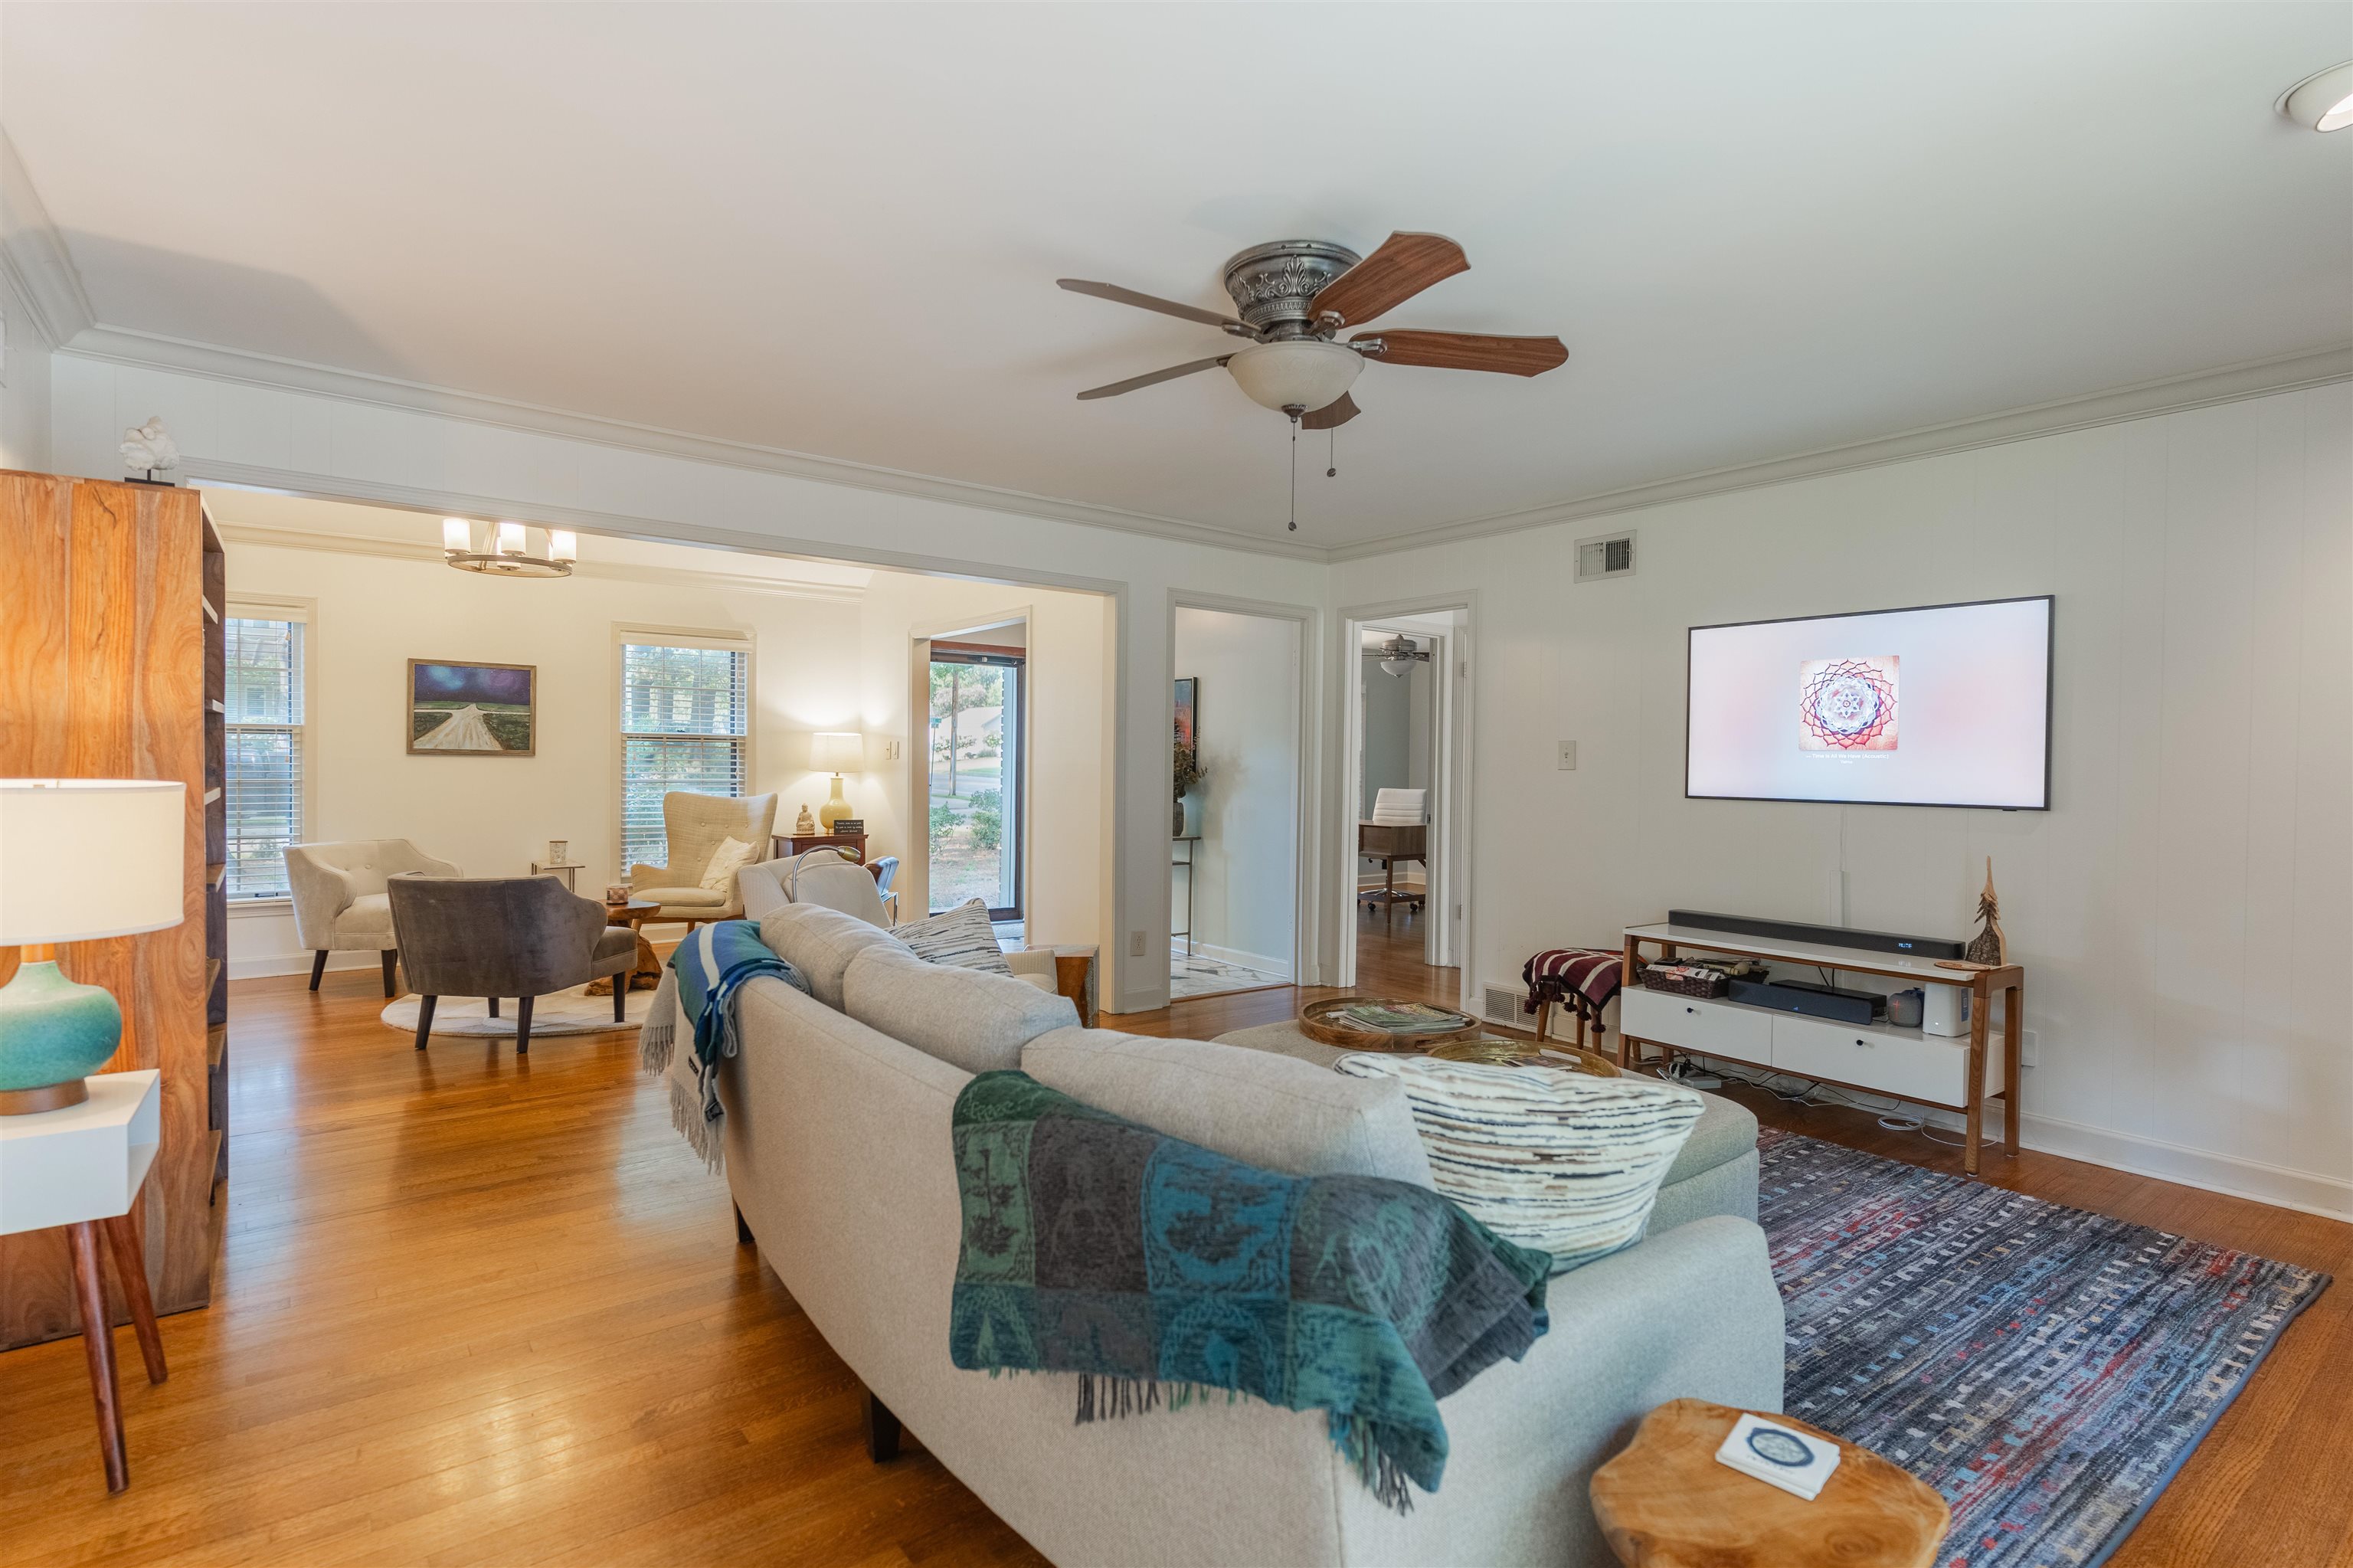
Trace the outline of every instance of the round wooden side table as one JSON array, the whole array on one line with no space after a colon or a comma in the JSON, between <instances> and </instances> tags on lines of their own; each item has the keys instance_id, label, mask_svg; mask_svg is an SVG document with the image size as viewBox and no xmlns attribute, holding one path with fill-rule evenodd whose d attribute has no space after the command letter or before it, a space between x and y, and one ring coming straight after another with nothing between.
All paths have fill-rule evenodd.
<instances>
[{"instance_id":1,"label":"round wooden side table","mask_svg":"<svg viewBox=\"0 0 2353 1568\"><path fill-rule=\"evenodd\" d=\"M1841 1461L1819 1496L1810 1502L1715 1461L1715 1455L1743 1412L1703 1401L1683 1398L1660 1406L1644 1417L1631 1444L1594 1473L1588 1489L1597 1521L1613 1552L1627 1568L1931 1568L1949 1523L1949 1508L1935 1490L1888 1460L1792 1417L1763 1412L1769 1419L1839 1445Z\"/></svg>"},{"instance_id":2,"label":"round wooden side table","mask_svg":"<svg viewBox=\"0 0 2353 1568\"><path fill-rule=\"evenodd\" d=\"M642 926L660 907L658 901L632 898L623 903L604 903L607 927L627 927L636 933L636 955L633 969L619 977L604 977L588 983L585 995L609 995L617 979L635 989L643 989L635 983L642 978L649 984L659 984L661 963L642 933Z\"/></svg>"}]
</instances>

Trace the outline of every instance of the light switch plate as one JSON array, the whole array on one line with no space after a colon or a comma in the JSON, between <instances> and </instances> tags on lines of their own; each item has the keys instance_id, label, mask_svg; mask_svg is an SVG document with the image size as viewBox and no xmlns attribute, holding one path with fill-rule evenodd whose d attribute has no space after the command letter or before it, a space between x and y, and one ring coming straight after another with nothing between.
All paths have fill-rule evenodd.
<instances>
[{"instance_id":1,"label":"light switch plate","mask_svg":"<svg viewBox=\"0 0 2353 1568\"><path fill-rule=\"evenodd\" d=\"M1577 768L1577 742L1571 738L1558 741L1558 754L1557 768L1561 770L1574 770Z\"/></svg>"},{"instance_id":2,"label":"light switch plate","mask_svg":"<svg viewBox=\"0 0 2353 1568\"><path fill-rule=\"evenodd\" d=\"M1135 930L1131 933L1129 956L1141 959L1145 954L1146 932L1143 930Z\"/></svg>"}]
</instances>

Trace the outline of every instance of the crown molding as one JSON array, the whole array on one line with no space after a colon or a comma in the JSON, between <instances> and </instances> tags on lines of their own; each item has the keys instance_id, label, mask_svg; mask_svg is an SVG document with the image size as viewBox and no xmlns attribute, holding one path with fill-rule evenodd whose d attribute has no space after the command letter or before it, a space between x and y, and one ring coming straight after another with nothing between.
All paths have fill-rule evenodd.
<instances>
[{"instance_id":1,"label":"crown molding","mask_svg":"<svg viewBox=\"0 0 2353 1568\"><path fill-rule=\"evenodd\" d=\"M866 596L862 588L847 585L815 583L742 573L586 560L575 563L575 577L708 591L747 594L807 600L857 603ZM440 547L427 542L216 521L216 531L225 543L440 564L446 559Z\"/></svg>"},{"instance_id":2,"label":"crown molding","mask_svg":"<svg viewBox=\"0 0 2353 1568\"><path fill-rule=\"evenodd\" d=\"M1071 523L1192 545L1318 561L1327 558L1324 548L1181 520L664 429L111 326L92 325L79 331L64 347L79 356L440 416L685 460L754 470L818 482L880 491L1029 518Z\"/></svg>"},{"instance_id":3,"label":"crown molding","mask_svg":"<svg viewBox=\"0 0 2353 1568\"><path fill-rule=\"evenodd\" d=\"M1730 466L1534 508L1411 531L1330 549L1331 561L1348 561L1608 516L1688 500L1987 447L2353 379L2353 345L2339 345L2103 391L1752 463Z\"/></svg>"},{"instance_id":4,"label":"crown molding","mask_svg":"<svg viewBox=\"0 0 2353 1568\"><path fill-rule=\"evenodd\" d=\"M95 325L95 317L78 272L10 138L0 128L0 270L26 306L26 315L46 346L53 351Z\"/></svg>"},{"instance_id":5,"label":"crown molding","mask_svg":"<svg viewBox=\"0 0 2353 1568\"><path fill-rule=\"evenodd\" d=\"M1732 465L1517 511L1485 515L1331 547L1258 536L1213 526L615 420L114 327L87 326L71 335L61 351L98 360L440 416L659 455L718 464L1222 549L1326 563L1345 562L1628 513L1683 501L1982 448L2353 379L2353 345L2341 344L2069 397L1750 463Z\"/></svg>"}]
</instances>

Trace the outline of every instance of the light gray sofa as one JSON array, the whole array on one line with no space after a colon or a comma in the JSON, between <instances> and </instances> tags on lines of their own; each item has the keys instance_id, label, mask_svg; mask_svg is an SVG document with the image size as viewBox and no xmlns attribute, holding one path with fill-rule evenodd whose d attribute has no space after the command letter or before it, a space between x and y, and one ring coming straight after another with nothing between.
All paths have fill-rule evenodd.
<instances>
[{"instance_id":1,"label":"light gray sofa","mask_svg":"<svg viewBox=\"0 0 2353 1568\"><path fill-rule=\"evenodd\" d=\"M1441 1404L1452 1447L1442 1487L1401 1518L1379 1506L1328 1441L1324 1416L1242 1400L1074 1426L1072 1379L1055 1375L991 1377L954 1368L948 1355L949 1308L962 1221L949 1132L952 1104L973 1071L1029 1064L1036 1076L1085 1047L1131 1041L1143 1059L1162 1044L1076 1029L1070 1002L1003 977L925 966L833 911L782 911L763 923L763 935L834 1006L768 979L752 982L738 999L742 1049L721 1073L725 1168L742 1226L828 1341L865 1383L882 1433L905 1430L1051 1561L1065 1564L1609 1564L1586 1495L1587 1479L1654 1405L1682 1396L1778 1410L1782 1392L1783 1315L1754 1213L1753 1150L1744 1194L1737 1157L1709 1165L1710 1180L1663 1205L1648 1240L1550 1282L1550 1330L1521 1362L1493 1365ZM1326 1122L1335 1102L1317 1079L1371 1093L1396 1089L1240 1048L1198 1042L1160 1065L1172 1074L1214 1066L1247 1087L1276 1069L1295 1075L1248 1109L1178 1083L1157 1090L1198 1119L1206 1103L1229 1103L1261 1139L1282 1093L1316 1100ZM1126 1094L1155 1088L1134 1064L1118 1064Z\"/></svg>"}]
</instances>

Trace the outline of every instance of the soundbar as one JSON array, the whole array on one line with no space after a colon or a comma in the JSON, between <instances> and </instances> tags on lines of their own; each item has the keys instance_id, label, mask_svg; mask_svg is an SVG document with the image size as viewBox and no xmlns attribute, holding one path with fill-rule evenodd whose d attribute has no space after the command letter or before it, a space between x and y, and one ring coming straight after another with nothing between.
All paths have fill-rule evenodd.
<instances>
[{"instance_id":1,"label":"soundbar","mask_svg":"<svg viewBox=\"0 0 2353 1568\"><path fill-rule=\"evenodd\" d=\"M1796 980L1760 982L1734 979L1729 985L1729 1000L1740 1003L1833 1020L1856 1025L1868 1025L1885 1010L1883 999L1874 994Z\"/></svg>"},{"instance_id":2,"label":"soundbar","mask_svg":"<svg viewBox=\"0 0 2353 1568\"><path fill-rule=\"evenodd\" d=\"M1849 927L1756 918L1672 908L1667 916L1670 925L1788 941L1935 959L1962 959L1966 950L1963 941L1853 929Z\"/></svg>"}]
</instances>

